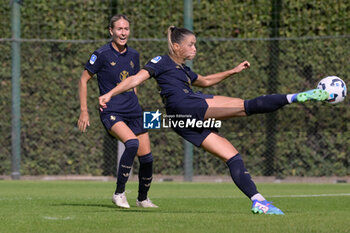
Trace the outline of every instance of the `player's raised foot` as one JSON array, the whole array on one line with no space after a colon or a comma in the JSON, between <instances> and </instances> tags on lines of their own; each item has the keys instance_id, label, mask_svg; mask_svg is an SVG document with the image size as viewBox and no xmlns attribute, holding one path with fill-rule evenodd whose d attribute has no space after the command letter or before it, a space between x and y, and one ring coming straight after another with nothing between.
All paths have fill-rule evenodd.
<instances>
[{"instance_id":1,"label":"player's raised foot","mask_svg":"<svg viewBox=\"0 0 350 233\"><path fill-rule=\"evenodd\" d=\"M122 208L130 208L130 206L128 202L124 191L123 193L117 194L113 194L112 201L117 207Z\"/></svg>"},{"instance_id":2,"label":"player's raised foot","mask_svg":"<svg viewBox=\"0 0 350 233\"><path fill-rule=\"evenodd\" d=\"M280 215L284 215L284 213L278 208L272 205L271 202L266 201L259 201L255 200L253 202L251 210L253 214L263 214Z\"/></svg>"},{"instance_id":3,"label":"player's raised foot","mask_svg":"<svg viewBox=\"0 0 350 233\"><path fill-rule=\"evenodd\" d=\"M137 207L148 208L158 208L158 206L153 203L152 202L148 197L146 200L140 201L136 200L136 205Z\"/></svg>"},{"instance_id":4,"label":"player's raised foot","mask_svg":"<svg viewBox=\"0 0 350 233\"><path fill-rule=\"evenodd\" d=\"M309 100L320 101L324 101L328 99L329 95L330 94L326 91L321 89L314 89L307 91L299 93L298 93L296 97L298 103L299 102L305 102Z\"/></svg>"}]
</instances>

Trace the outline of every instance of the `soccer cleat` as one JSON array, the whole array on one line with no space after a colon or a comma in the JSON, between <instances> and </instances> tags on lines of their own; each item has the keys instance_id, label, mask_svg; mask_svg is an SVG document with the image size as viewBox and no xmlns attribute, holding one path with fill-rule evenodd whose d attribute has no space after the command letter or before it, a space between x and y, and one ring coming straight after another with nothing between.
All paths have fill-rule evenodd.
<instances>
[{"instance_id":1,"label":"soccer cleat","mask_svg":"<svg viewBox=\"0 0 350 233\"><path fill-rule=\"evenodd\" d=\"M263 201L254 200L251 209L252 213L257 214L263 214L280 215L284 215L284 213L278 208L272 205L271 202L265 201L267 200Z\"/></svg>"},{"instance_id":2,"label":"soccer cleat","mask_svg":"<svg viewBox=\"0 0 350 233\"><path fill-rule=\"evenodd\" d=\"M330 94L326 91L321 89L314 89L304 92L298 93L296 97L298 103L299 102L304 102L309 100L320 101L324 101L328 99L329 95Z\"/></svg>"},{"instance_id":3,"label":"soccer cleat","mask_svg":"<svg viewBox=\"0 0 350 233\"><path fill-rule=\"evenodd\" d=\"M124 191L123 193L117 194L113 194L112 201L117 207L124 208L130 208L130 205L129 205Z\"/></svg>"},{"instance_id":4,"label":"soccer cleat","mask_svg":"<svg viewBox=\"0 0 350 233\"><path fill-rule=\"evenodd\" d=\"M148 208L158 208L158 206L152 203L152 202L148 197L146 200L140 201L136 200L136 205L137 207Z\"/></svg>"}]
</instances>

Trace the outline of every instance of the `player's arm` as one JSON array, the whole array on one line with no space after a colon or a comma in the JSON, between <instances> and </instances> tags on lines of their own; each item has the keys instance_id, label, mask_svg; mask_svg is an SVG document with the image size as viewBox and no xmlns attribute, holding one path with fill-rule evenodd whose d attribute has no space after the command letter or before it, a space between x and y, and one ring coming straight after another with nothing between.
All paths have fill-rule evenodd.
<instances>
[{"instance_id":1,"label":"player's arm","mask_svg":"<svg viewBox=\"0 0 350 233\"><path fill-rule=\"evenodd\" d=\"M221 72L205 76L202 76L198 74L198 78L191 84L195 85L193 86L206 87L212 86L222 81L230 76L238 73L250 67L250 63L248 61L244 61L234 68L230 70L228 70Z\"/></svg>"},{"instance_id":2,"label":"player's arm","mask_svg":"<svg viewBox=\"0 0 350 233\"><path fill-rule=\"evenodd\" d=\"M80 78L79 83L79 88L80 108L80 114L78 122L78 127L81 132L85 132L87 126L90 126L89 119L89 117L87 105L87 85L88 81L92 78L93 74L86 70L84 70Z\"/></svg>"},{"instance_id":3,"label":"player's arm","mask_svg":"<svg viewBox=\"0 0 350 233\"><path fill-rule=\"evenodd\" d=\"M141 69L138 73L134 75L129 77L121 82L117 86L107 93L106 94L99 97L99 103L101 108L105 108L107 103L110 101L111 97L117 95L126 91L132 88L135 88L149 78L150 78L150 75L148 71L144 69Z\"/></svg>"}]
</instances>

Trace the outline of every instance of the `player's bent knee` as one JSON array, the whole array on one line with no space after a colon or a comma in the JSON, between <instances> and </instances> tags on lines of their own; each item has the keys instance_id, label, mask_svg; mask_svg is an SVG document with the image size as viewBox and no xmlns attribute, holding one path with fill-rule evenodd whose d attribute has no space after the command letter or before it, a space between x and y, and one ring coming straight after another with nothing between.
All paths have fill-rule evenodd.
<instances>
[{"instance_id":1,"label":"player's bent knee","mask_svg":"<svg viewBox=\"0 0 350 233\"><path fill-rule=\"evenodd\" d=\"M131 139L127 140L124 144L125 146L125 150L131 151L136 153L139 147L139 140L137 139Z\"/></svg>"}]
</instances>

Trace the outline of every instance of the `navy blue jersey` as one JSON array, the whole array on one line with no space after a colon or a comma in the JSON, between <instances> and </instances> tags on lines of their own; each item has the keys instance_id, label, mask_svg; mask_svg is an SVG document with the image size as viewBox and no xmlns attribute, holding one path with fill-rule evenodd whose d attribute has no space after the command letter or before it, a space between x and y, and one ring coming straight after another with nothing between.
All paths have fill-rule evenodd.
<instances>
[{"instance_id":1,"label":"navy blue jersey","mask_svg":"<svg viewBox=\"0 0 350 233\"><path fill-rule=\"evenodd\" d=\"M197 73L192 72L190 68L184 65L179 65L174 62L167 54L162 56L158 56L154 58L145 65L144 69L148 71L151 76L155 78L161 90L160 95L161 93L162 98L166 100L166 106L170 106L178 104L182 100L188 96L194 94L191 85L198 77Z\"/></svg>"},{"instance_id":2,"label":"navy blue jersey","mask_svg":"<svg viewBox=\"0 0 350 233\"><path fill-rule=\"evenodd\" d=\"M114 49L111 42L96 50L84 67L92 74L97 74L98 83L101 96L107 93L122 81L130 76L136 74L140 70L139 59L139 55L137 51L129 47L128 47L125 53L120 53ZM107 103L107 107L103 111L107 113L112 112L132 117L133 116L138 116L142 114L142 110L135 93L133 89L115 96Z\"/></svg>"}]
</instances>

